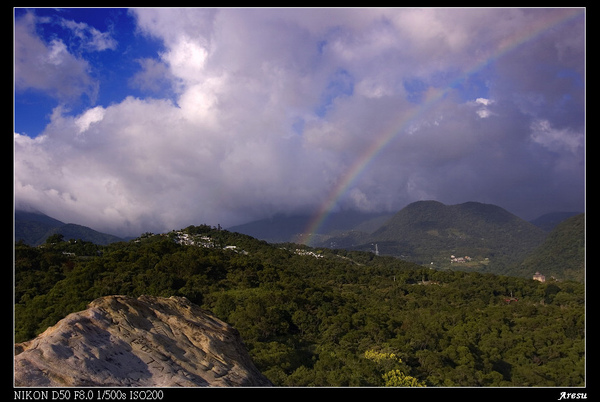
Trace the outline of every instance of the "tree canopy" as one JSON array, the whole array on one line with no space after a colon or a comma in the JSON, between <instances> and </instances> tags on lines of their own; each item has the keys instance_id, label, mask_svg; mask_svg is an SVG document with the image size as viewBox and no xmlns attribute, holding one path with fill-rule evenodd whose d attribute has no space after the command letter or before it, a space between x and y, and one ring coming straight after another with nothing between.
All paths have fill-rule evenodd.
<instances>
[{"instance_id":1,"label":"tree canopy","mask_svg":"<svg viewBox=\"0 0 600 402\"><path fill-rule=\"evenodd\" d=\"M585 297L583 284L569 281L541 283L530 279L479 273L431 269L390 257L379 257L367 252L307 248L291 243L272 245L247 236L201 225L162 235L147 234L135 240L100 246L87 242L70 240L31 247L21 243L15 244L15 338L18 343L30 339L72 312L84 309L89 302L101 296L116 294L128 295L183 296L232 325L239 331L256 365L277 386L585 386Z\"/></svg>"}]
</instances>

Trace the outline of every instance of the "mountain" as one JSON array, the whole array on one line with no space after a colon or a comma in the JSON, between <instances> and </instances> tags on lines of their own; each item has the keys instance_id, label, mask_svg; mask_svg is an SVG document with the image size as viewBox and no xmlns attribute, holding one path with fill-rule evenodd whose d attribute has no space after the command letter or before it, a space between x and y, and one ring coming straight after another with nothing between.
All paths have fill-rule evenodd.
<instances>
[{"instance_id":1,"label":"mountain","mask_svg":"<svg viewBox=\"0 0 600 402\"><path fill-rule=\"evenodd\" d=\"M274 217L258 220L228 228L229 231L245 234L261 240L264 240L270 243L276 243L291 242L296 238L298 234L302 233L309 223L310 217L305 215L290 216L280 215L275 215Z\"/></svg>"},{"instance_id":2,"label":"mountain","mask_svg":"<svg viewBox=\"0 0 600 402\"><path fill-rule=\"evenodd\" d=\"M519 263L544 241L548 231L524 220L496 205L472 202L449 206L437 201L419 201L410 204L395 214L370 214L344 212L331 214L318 233L313 233L310 246L376 252L382 255L390 255L421 264L432 265L437 268L467 269L496 272L504 271L511 264ZM291 217L278 216L234 227L228 229L271 242L302 242L302 235L309 225L310 217L297 216ZM559 215L555 215L536 221L541 225L547 225Z\"/></svg>"},{"instance_id":3,"label":"mountain","mask_svg":"<svg viewBox=\"0 0 600 402\"><path fill-rule=\"evenodd\" d=\"M585 214L578 214L567 219L556 226L548 235L545 241L529 255L525 259L516 269L515 267L513 274L518 275L533 275L534 272L538 271L545 275L546 278L553 277L562 280L574 280L580 282L584 282L585 274Z\"/></svg>"},{"instance_id":4,"label":"mountain","mask_svg":"<svg viewBox=\"0 0 600 402\"><path fill-rule=\"evenodd\" d=\"M302 238L310 224L313 217L309 215L276 215L272 217L239 225L228 228L229 231L245 234L272 243L296 242L301 243ZM350 231L357 231L369 233L376 229L386 220L393 215L389 213L366 213L355 211L343 211L330 214L319 229L317 234L319 239L324 242L331 237L337 235Z\"/></svg>"},{"instance_id":5,"label":"mountain","mask_svg":"<svg viewBox=\"0 0 600 402\"><path fill-rule=\"evenodd\" d=\"M62 234L65 240L72 239L79 239L103 245L123 240L119 237L99 232L87 227L71 223L65 223L41 213L16 210L14 216L15 241L23 240L27 244L36 246L44 243L47 238L52 235L58 233Z\"/></svg>"},{"instance_id":6,"label":"mountain","mask_svg":"<svg viewBox=\"0 0 600 402\"><path fill-rule=\"evenodd\" d=\"M254 366L237 330L220 320L210 315L183 297L166 298L146 296L136 298L124 296L106 296L91 302L86 310L70 314L31 341L15 345L15 386L164 386L270 386L271 384Z\"/></svg>"},{"instance_id":7,"label":"mountain","mask_svg":"<svg viewBox=\"0 0 600 402\"><path fill-rule=\"evenodd\" d=\"M552 231L558 224L571 217L580 214L580 212L552 212L543 215L529 222L535 225L548 232Z\"/></svg>"},{"instance_id":8,"label":"mountain","mask_svg":"<svg viewBox=\"0 0 600 402\"><path fill-rule=\"evenodd\" d=\"M491 262L496 267L522 259L525 255L543 242L546 234L543 230L495 205L472 202L455 205L445 205L436 201L418 201L405 207L370 235L357 238L353 249L364 250L373 250L375 243L381 254L399 256L407 260L423 264L433 262L435 267L453 267L485 269ZM457 260L451 262L452 255Z\"/></svg>"}]
</instances>

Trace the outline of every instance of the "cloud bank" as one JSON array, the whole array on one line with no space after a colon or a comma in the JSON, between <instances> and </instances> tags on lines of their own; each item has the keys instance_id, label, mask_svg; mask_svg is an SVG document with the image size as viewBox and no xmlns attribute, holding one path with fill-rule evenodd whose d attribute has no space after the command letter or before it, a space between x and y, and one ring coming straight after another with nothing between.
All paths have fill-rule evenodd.
<instances>
[{"instance_id":1,"label":"cloud bank","mask_svg":"<svg viewBox=\"0 0 600 402\"><path fill-rule=\"evenodd\" d=\"M152 93L146 98L130 96L105 105L93 105L79 114L71 114L62 100L85 95L92 100L103 87L83 53L72 51L59 39L43 41L34 28L44 22L30 13L15 21L15 90L38 90L52 95L58 102L43 133L35 137L14 133L15 203L38 209L54 217L120 235L137 235L144 231L159 232L201 223L234 225L277 213L313 212L323 204L351 166L374 141L393 131L392 140L370 161L336 202L339 208L394 211L417 199L436 199L446 203L477 201L494 203L529 219L552 210L582 209L584 197L584 34L582 17L569 20L523 44L487 65L481 62L497 54L514 32L523 32L531 22L554 18L566 10L455 9L131 9L138 34L162 41L165 50L139 62L139 71L129 79L130 85ZM119 50L119 37L73 21L65 23L88 51ZM444 89L448 92L436 103L427 103L434 92Z\"/></svg>"}]
</instances>

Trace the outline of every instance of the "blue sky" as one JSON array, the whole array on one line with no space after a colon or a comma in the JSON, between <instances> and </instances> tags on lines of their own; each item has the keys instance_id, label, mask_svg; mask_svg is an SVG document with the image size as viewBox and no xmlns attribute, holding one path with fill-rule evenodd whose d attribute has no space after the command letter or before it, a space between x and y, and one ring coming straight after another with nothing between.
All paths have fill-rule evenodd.
<instances>
[{"instance_id":1,"label":"blue sky","mask_svg":"<svg viewBox=\"0 0 600 402\"><path fill-rule=\"evenodd\" d=\"M233 225L279 213L310 213L320 208L373 144L390 139L337 200L335 208L393 212L414 201L431 198L449 204L470 201L493 203L529 220L550 211L584 210L585 193L585 10L561 9L313 8L287 9L146 8L142 9L18 9L14 10L15 43L14 120L15 152L15 206L39 210L63 221L81 223L110 233L133 236L145 231L164 231L201 223Z\"/></svg>"},{"instance_id":2,"label":"blue sky","mask_svg":"<svg viewBox=\"0 0 600 402\"><path fill-rule=\"evenodd\" d=\"M54 40L58 40L64 44L67 52L76 58L87 63L87 74L98 86L97 94L85 93L66 98L64 102L72 114L78 114L90 107L101 105L106 106L122 100L128 96L146 96L148 91L144 91L130 82L133 75L140 70L139 59L154 57L162 50L162 44L160 40L136 33L135 20L126 9L81 9L69 8L67 9L15 9L15 19L21 19L27 14L34 13L36 17L35 33L41 41L50 44ZM63 101L61 95L39 88L32 87L15 91L15 131L34 136L40 135L48 123L50 111ZM75 25L85 24L78 29ZM96 39L102 34L104 38Z\"/></svg>"}]
</instances>

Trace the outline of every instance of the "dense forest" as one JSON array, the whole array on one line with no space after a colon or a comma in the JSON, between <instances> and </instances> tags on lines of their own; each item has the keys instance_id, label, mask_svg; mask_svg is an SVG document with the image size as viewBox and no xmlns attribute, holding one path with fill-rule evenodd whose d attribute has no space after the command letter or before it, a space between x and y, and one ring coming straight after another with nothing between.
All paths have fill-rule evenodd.
<instances>
[{"instance_id":1,"label":"dense forest","mask_svg":"<svg viewBox=\"0 0 600 402\"><path fill-rule=\"evenodd\" d=\"M146 234L135 240L102 246L83 241L66 240L59 235L51 236L42 246L32 247L21 242L15 243L15 343L32 338L71 312L83 310L90 301L101 296L116 294L129 295L183 296L232 325L239 331L256 365L277 386L585 386L585 296L583 283L568 281L549 281L542 283L530 279L472 272L430 269L391 257L379 257L367 252L308 248L290 243L273 245L247 236L202 225L160 235Z\"/></svg>"}]
</instances>

